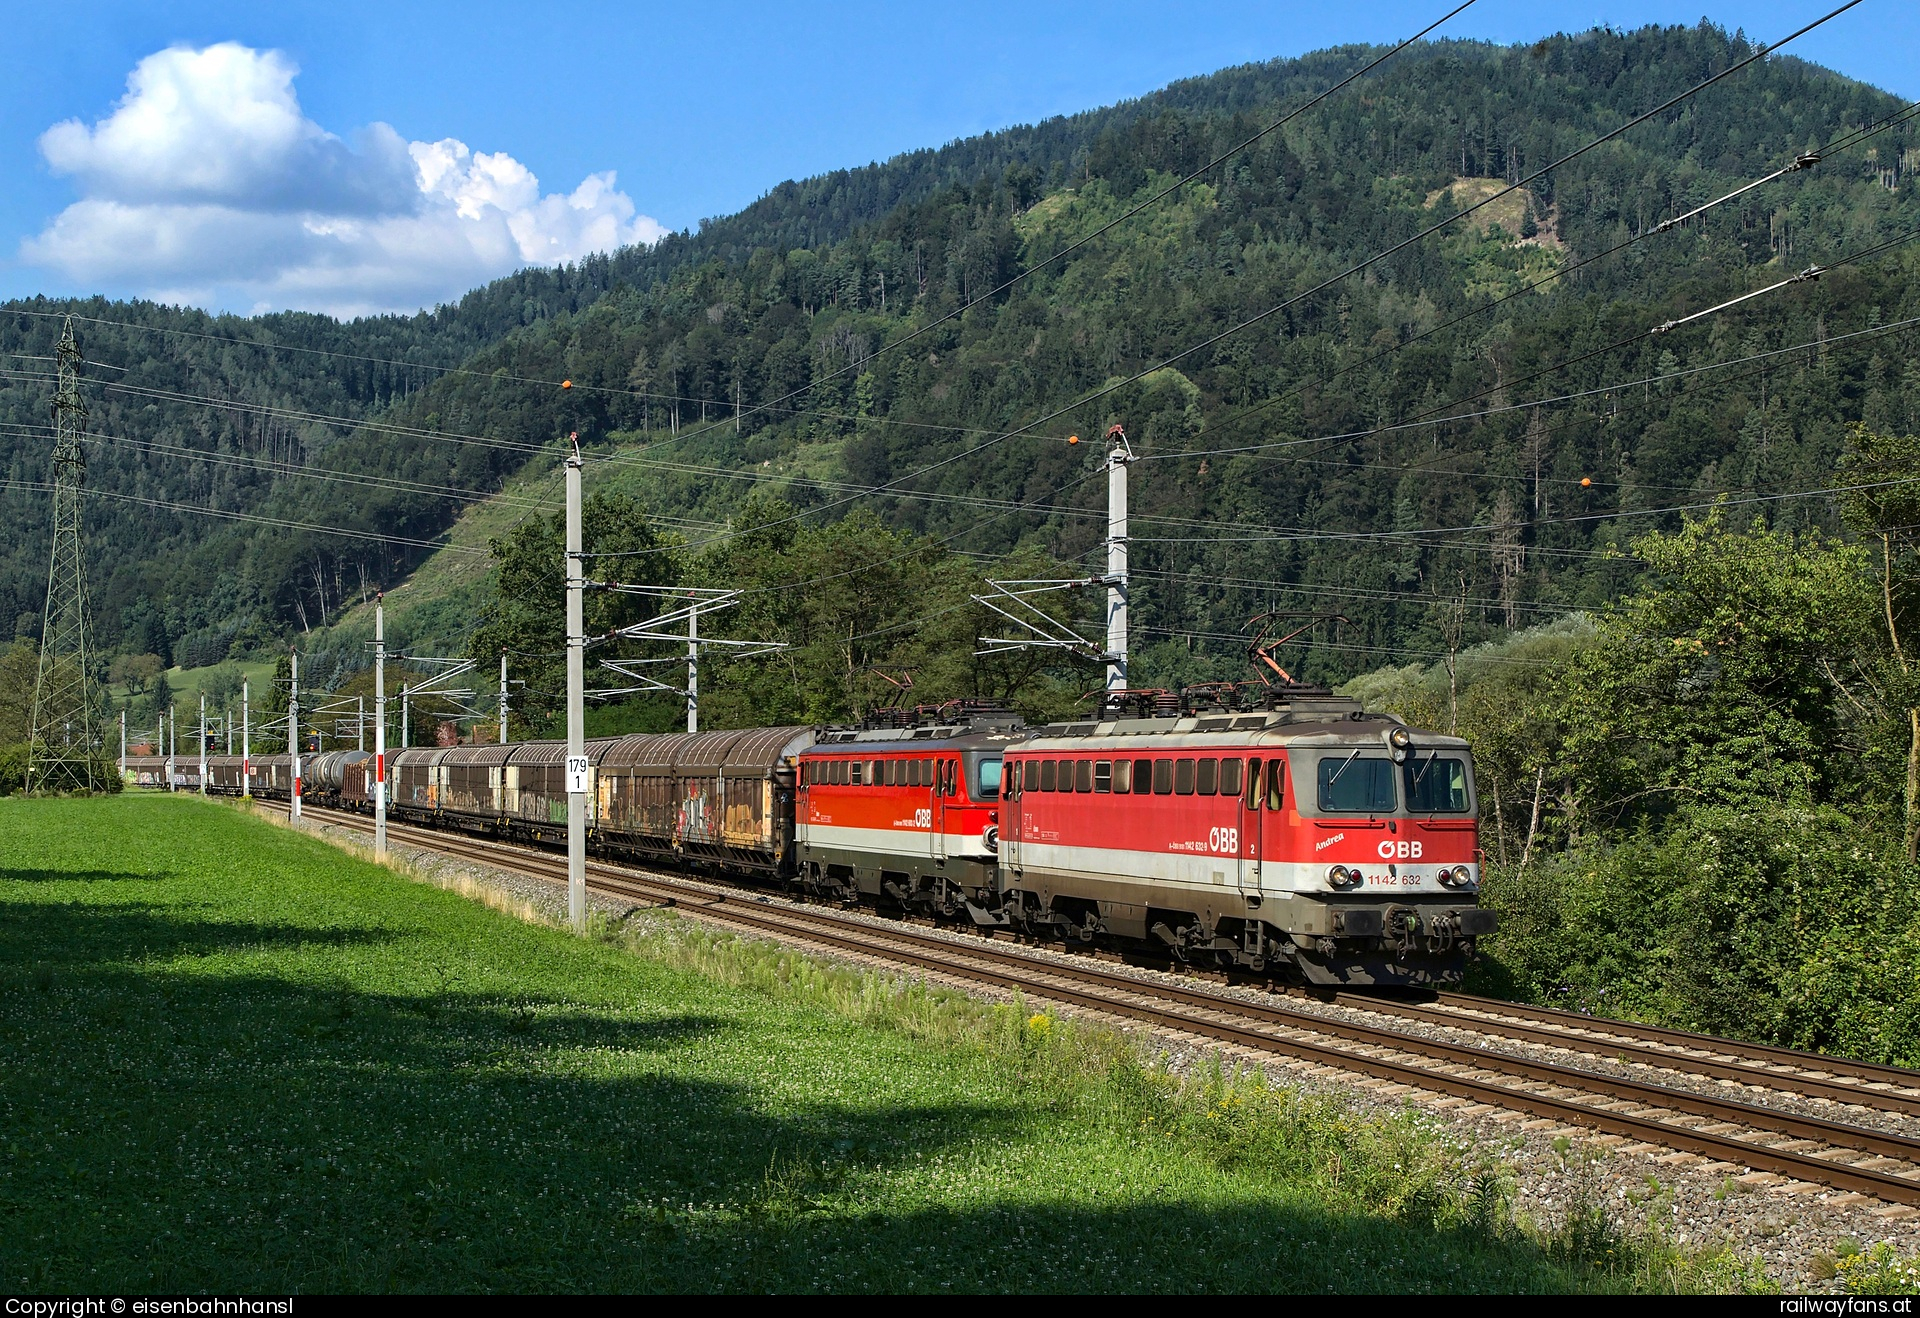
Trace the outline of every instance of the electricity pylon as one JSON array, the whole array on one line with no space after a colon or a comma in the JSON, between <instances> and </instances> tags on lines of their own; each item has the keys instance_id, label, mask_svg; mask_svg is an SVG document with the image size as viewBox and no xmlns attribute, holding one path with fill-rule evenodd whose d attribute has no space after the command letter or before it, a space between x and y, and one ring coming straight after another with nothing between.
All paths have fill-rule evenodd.
<instances>
[{"instance_id":1,"label":"electricity pylon","mask_svg":"<svg viewBox=\"0 0 1920 1318\"><path fill-rule=\"evenodd\" d=\"M55 442L53 454L53 529L48 583L32 719L27 784L30 790L97 790L104 786L96 729L95 691L88 654L81 498L86 470L80 432L87 414L79 395L78 368L81 359L68 317L56 349L57 383L53 407Z\"/></svg>"}]
</instances>

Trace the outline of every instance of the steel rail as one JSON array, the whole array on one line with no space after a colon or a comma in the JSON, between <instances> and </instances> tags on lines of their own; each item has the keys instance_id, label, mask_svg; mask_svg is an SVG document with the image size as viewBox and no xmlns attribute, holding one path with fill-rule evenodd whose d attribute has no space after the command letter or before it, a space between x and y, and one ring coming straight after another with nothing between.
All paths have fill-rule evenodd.
<instances>
[{"instance_id":1,"label":"steel rail","mask_svg":"<svg viewBox=\"0 0 1920 1318\"><path fill-rule=\"evenodd\" d=\"M1920 1164L1920 1141L1767 1108L1358 1024L1279 1006L1266 1007L1200 989L1154 984L1091 967L1061 966L987 942L975 949L903 928L892 930L805 907L784 907L777 916L689 882L645 874L622 874L603 861L589 867L601 889L667 893L670 903L780 937L796 938L865 955L886 955L885 942L912 947L910 964L1088 1009L1477 1102L1555 1119L1780 1175L1910 1204L1920 1204L1920 1179L1750 1140L1621 1108L1634 1106L1746 1125L1764 1137L1780 1135L1829 1144L1829 1154L1859 1153ZM1242 1017L1388 1052L1430 1057L1575 1093L1600 1091L1598 1104L1323 1044L1204 1015L1197 1010ZM422 834L435 850L487 862L502 855L533 876L561 867L538 850L403 825L399 831ZM1179 1004L1190 1010L1114 998L1114 992ZM329 811L360 832L368 828L356 815ZM682 895L703 899L683 904Z\"/></svg>"},{"instance_id":2,"label":"steel rail","mask_svg":"<svg viewBox=\"0 0 1920 1318\"><path fill-rule=\"evenodd\" d=\"M1716 1051L1833 1075L1851 1075L1863 1080L1920 1089L1920 1072L1853 1059L1770 1045L1743 1042L1682 1030L1583 1014L1558 1008L1542 1007L1459 993L1440 992L1436 999L1439 1005L1592 1031L1617 1031L1677 1046Z\"/></svg>"},{"instance_id":3,"label":"steel rail","mask_svg":"<svg viewBox=\"0 0 1920 1318\"><path fill-rule=\"evenodd\" d=\"M1535 1028L1522 1022L1533 1018L1503 1010L1506 1004L1477 1009L1486 1015L1469 1015L1422 1003L1410 1003L1343 991L1322 999L1310 991L1305 996L1349 1008L1496 1038L1516 1040L1713 1078L1737 1084L1819 1098L1843 1104L1920 1116L1920 1074L1881 1067L1902 1080L1882 1080L1879 1076L1863 1077L1869 1083L1901 1084L1909 1093L1890 1092L1804 1072L1808 1070L1836 1074L1853 1074L1815 1054L1791 1054L1804 1059L1792 1073L1777 1070L1766 1054L1785 1051L1705 1036L1688 1036L1702 1041L1695 1045L1716 1055L1705 1058L1646 1045L1654 1039L1656 1028L1582 1017L1591 1033L1577 1034L1563 1029Z\"/></svg>"}]
</instances>

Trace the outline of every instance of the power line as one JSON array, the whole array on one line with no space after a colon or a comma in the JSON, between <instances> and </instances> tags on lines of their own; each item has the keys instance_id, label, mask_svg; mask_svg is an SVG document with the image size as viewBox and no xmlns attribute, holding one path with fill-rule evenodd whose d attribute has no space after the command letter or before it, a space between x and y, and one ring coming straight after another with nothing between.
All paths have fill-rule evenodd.
<instances>
[{"instance_id":1,"label":"power line","mask_svg":"<svg viewBox=\"0 0 1920 1318\"><path fill-rule=\"evenodd\" d=\"M1319 382L1302 381L1239 414L1222 419L1221 426L1238 425L1301 393L1313 382L1323 387L1348 374L1377 363L1431 337L1616 254L1651 237L1668 232L1702 214L1757 187L1811 166L1842 150L1848 150L1880 132L1914 117L1920 110L1918 101L1874 124L1847 134L1815 152L1798 155L1794 162L1692 210L1635 234L1607 249L1571 263L1405 339L1390 348L1339 368ZM1154 455L1142 454L1143 461Z\"/></svg>"},{"instance_id":2,"label":"power line","mask_svg":"<svg viewBox=\"0 0 1920 1318\"><path fill-rule=\"evenodd\" d=\"M449 543L443 540L430 540L404 536L394 533L364 531L213 508L206 506L90 488L88 496L223 519L264 525L282 529L380 542L386 542L486 557L488 551ZM0 481L0 486L10 489L43 491L55 489L53 483L6 478Z\"/></svg>"},{"instance_id":3,"label":"power line","mask_svg":"<svg viewBox=\"0 0 1920 1318\"><path fill-rule=\"evenodd\" d=\"M1477 212L1488 205L1661 114L1858 5L1862 0L1847 0L1843 4L1777 42L1729 66L1506 187L1399 242L1356 263L1307 290L1152 365L971 448L924 465L879 487L874 493L890 492L903 482L963 460L1110 395L1254 325L1365 270ZM776 525L844 505L861 496L854 495L768 525ZM705 543L732 538L730 533Z\"/></svg>"}]
</instances>

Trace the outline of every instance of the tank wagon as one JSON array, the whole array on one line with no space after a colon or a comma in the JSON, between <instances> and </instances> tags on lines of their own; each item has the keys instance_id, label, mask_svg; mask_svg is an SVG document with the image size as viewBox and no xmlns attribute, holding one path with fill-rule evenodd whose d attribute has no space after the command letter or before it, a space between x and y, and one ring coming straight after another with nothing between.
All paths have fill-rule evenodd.
<instances>
[{"instance_id":1,"label":"tank wagon","mask_svg":"<svg viewBox=\"0 0 1920 1318\"><path fill-rule=\"evenodd\" d=\"M1211 693L1212 709L1169 693L1125 692L1092 717L1035 729L1007 711L972 703L883 713L858 728L773 727L695 734L644 734L589 741L588 846L599 854L777 883L826 901L865 902L1032 937L1123 948L1154 947L1184 962L1321 985L1398 986L1455 982L1495 918L1476 904L1480 870L1472 757L1464 740L1413 728L1319 688L1293 686ZM567 836L563 741L406 749L389 756L389 810L396 820L556 846ZM362 751L303 756L302 792L316 804L371 811L373 759ZM288 756L254 757L253 793L284 800L292 787ZM210 790L238 792L239 757L209 757Z\"/></svg>"}]
</instances>

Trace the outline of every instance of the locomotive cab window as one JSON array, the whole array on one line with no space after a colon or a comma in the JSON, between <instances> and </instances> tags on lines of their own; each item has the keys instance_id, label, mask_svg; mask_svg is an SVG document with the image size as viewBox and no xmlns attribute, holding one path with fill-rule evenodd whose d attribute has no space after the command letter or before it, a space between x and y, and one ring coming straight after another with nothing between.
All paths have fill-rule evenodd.
<instances>
[{"instance_id":1,"label":"locomotive cab window","mask_svg":"<svg viewBox=\"0 0 1920 1318\"><path fill-rule=\"evenodd\" d=\"M1029 760L1024 762L1023 775L1023 791L1041 791L1040 782L1041 762L1036 760Z\"/></svg>"},{"instance_id":2,"label":"locomotive cab window","mask_svg":"<svg viewBox=\"0 0 1920 1318\"><path fill-rule=\"evenodd\" d=\"M983 758L974 761L973 799L983 801L997 800L1000 796L1003 766L1000 758Z\"/></svg>"},{"instance_id":3,"label":"locomotive cab window","mask_svg":"<svg viewBox=\"0 0 1920 1318\"><path fill-rule=\"evenodd\" d=\"M1470 808L1466 769L1464 760L1430 753L1426 755L1415 754L1402 769L1407 807L1410 813L1464 813Z\"/></svg>"},{"instance_id":4,"label":"locomotive cab window","mask_svg":"<svg viewBox=\"0 0 1920 1318\"><path fill-rule=\"evenodd\" d=\"M1356 752L1327 754L1320 759L1318 770L1318 806L1321 811L1331 813L1371 813L1393 812L1397 804L1392 761L1385 756L1363 754Z\"/></svg>"},{"instance_id":5,"label":"locomotive cab window","mask_svg":"<svg viewBox=\"0 0 1920 1318\"><path fill-rule=\"evenodd\" d=\"M1283 808L1286 771L1286 761L1279 759L1270 760L1267 771L1266 808L1270 811L1279 811Z\"/></svg>"}]
</instances>

